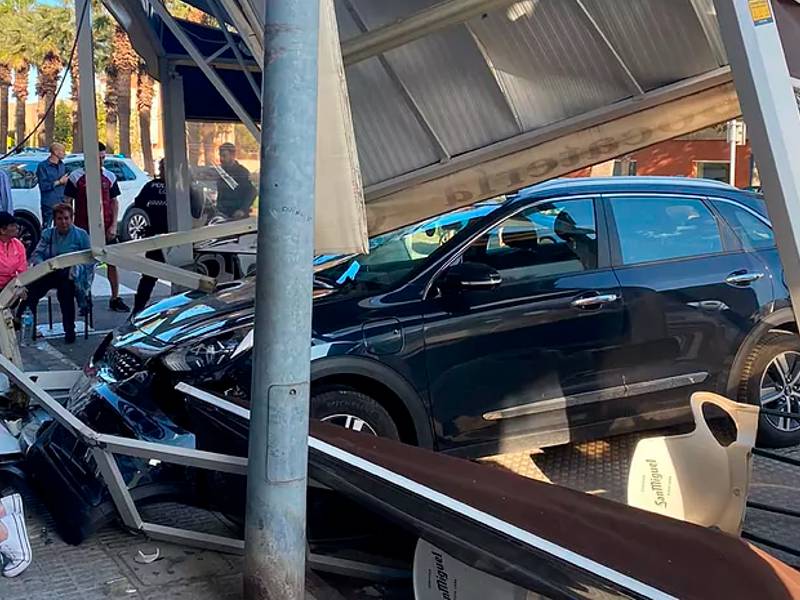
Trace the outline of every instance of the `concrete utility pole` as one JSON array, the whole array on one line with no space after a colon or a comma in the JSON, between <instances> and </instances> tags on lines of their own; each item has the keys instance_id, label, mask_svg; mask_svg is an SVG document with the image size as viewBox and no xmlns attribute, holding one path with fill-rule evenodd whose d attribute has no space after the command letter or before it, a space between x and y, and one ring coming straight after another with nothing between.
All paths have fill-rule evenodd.
<instances>
[{"instance_id":1,"label":"concrete utility pole","mask_svg":"<svg viewBox=\"0 0 800 600\"><path fill-rule=\"evenodd\" d=\"M721 33L731 67L744 118L750 130L750 137L758 165L759 173L792 301L796 320L800 323L800 201L800 115L792 86L784 52L778 32L772 7L769 0L714 0Z\"/></svg>"},{"instance_id":2,"label":"concrete utility pole","mask_svg":"<svg viewBox=\"0 0 800 600\"><path fill-rule=\"evenodd\" d=\"M244 591L246 599L297 600L304 599L306 544L306 505L313 247L314 229L319 13L319 0L266 0L265 51L262 97L263 112L262 125L256 304L245 539Z\"/></svg>"},{"instance_id":3,"label":"concrete utility pole","mask_svg":"<svg viewBox=\"0 0 800 600\"><path fill-rule=\"evenodd\" d=\"M76 17L78 28L78 63L81 76L79 81L80 101L80 114L86 179L87 211L90 238L92 247L97 248L104 246L106 241L102 215L101 178L99 160L95 87L95 74L93 60L93 48L91 6L91 0L76 0Z\"/></svg>"}]
</instances>

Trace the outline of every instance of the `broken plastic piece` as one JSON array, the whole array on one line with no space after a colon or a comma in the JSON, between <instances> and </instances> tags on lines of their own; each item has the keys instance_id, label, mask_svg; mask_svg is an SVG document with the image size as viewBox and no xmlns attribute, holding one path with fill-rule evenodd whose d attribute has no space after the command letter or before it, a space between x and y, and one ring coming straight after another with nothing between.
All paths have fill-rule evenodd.
<instances>
[{"instance_id":1,"label":"broken plastic piece","mask_svg":"<svg viewBox=\"0 0 800 600\"><path fill-rule=\"evenodd\" d=\"M134 557L134 561L140 564L150 564L156 561L160 558L160 550L157 546L154 553L150 554L146 554L141 550L139 550L137 556Z\"/></svg>"}]
</instances>

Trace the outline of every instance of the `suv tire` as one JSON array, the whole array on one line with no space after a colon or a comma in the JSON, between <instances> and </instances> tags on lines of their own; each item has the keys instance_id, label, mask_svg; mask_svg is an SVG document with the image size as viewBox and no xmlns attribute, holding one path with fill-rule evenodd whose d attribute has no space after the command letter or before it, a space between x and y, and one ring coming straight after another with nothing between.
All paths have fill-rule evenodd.
<instances>
[{"instance_id":1,"label":"suv tire","mask_svg":"<svg viewBox=\"0 0 800 600\"><path fill-rule=\"evenodd\" d=\"M345 388L324 391L314 394L311 399L310 408L310 416L316 419L371 434L396 440L400 439L398 428L386 409L370 396L354 390Z\"/></svg>"},{"instance_id":2,"label":"suv tire","mask_svg":"<svg viewBox=\"0 0 800 600\"><path fill-rule=\"evenodd\" d=\"M797 378L790 392L791 412L800 412L800 336L790 332L769 332L751 351L742 370L738 392L738 402L762 406L761 391L763 382L768 384L781 380L787 367L792 379ZM757 444L764 447L779 448L800 444L800 420L785 419L780 417L760 414ZM762 405L767 408L786 411L787 407L783 395L777 399ZM775 393L782 394L776 389Z\"/></svg>"},{"instance_id":3,"label":"suv tire","mask_svg":"<svg viewBox=\"0 0 800 600\"><path fill-rule=\"evenodd\" d=\"M150 225L150 218L146 211L137 207L130 207L125 213L121 222L120 229L120 234L123 241L129 241L143 238L145 233L146 228Z\"/></svg>"},{"instance_id":4,"label":"suv tire","mask_svg":"<svg viewBox=\"0 0 800 600\"><path fill-rule=\"evenodd\" d=\"M19 233L18 238L23 242L29 259L40 238L41 234L41 228L35 218L26 214L18 213L14 215L19 227Z\"/></svg>"}]
</instances>

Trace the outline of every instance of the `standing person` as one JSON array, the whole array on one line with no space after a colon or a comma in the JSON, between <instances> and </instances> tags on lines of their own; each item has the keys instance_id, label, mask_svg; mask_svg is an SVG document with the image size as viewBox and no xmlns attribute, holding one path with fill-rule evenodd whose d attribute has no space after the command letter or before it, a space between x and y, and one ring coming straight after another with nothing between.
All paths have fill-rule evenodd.
<instances>
[{"instance_id":1,"label":"standing person","mask_svg":"<svg viewBox=\"0 0 800 600\"><path fill-rule=\"evenodd\" d=\"M55 142L49 146L50 156L38 165L36 171L40 194L40 202L42 218L42 229L52 227L52 207L63 202L65 188L68 178L63 160L65 153L65 145Z\"/></svg>"},{"instance_id":2,"label":"standing person","mask_svg":"<svg viewBox=\"0 0 800 600\"><path fill-rule=\"evenodd\" d=\"M231 143L225 143L220 146L219 151L220 166L216 169L220 177L217 184L217 211L226 217L232 219L239 219L247 217L257 192L250 179L250 172L236 160L236 147Z\"/></svg>"},{"instance_id":3,"label":"standing person","mask_svg":"<svg viewBox=\"0 0 800 600\"><path fill-rule=\"evenodd\" d=\"M21 241L17 239L18 227L16 220L11 214L4 212L0 212L0 289L4 288L7 284L21 273L27 270L27 263L26 250Z\"/></svg>"},{"instance_id":4,"label":"standing person","mask_svg":"<svg viewBox=\"0 0 800 600\"><path fill-rule=\"evenodd\" d=\"M165 163L163 158L159 163L159 171L157 177L145 184L134 201L134 206L146 212L148 219L148 225L143 235L147 237L168 232L167 199L165 180ZM132 314L136 315L143 310L149 301L158 278L142 274L136 292ZM158 249L149 251L145 254L145 258L165 262L163 250Z\"/></svg>"},{"instance_id":5,"label":"standing person","mask_svg":"<svg viewBox=\"0 0 800 600\"><path fill-rule=\"evenodd\" d=\"M74 212L70 205L63 203L53 206L54 226L43 231L39 242L31 257L31 261L34 265L63 254L91 248L88 232L72 224ZM53 271L39 280L32 282L27 289L27 300L21 304L19 311L20 315L27 308L35 311L39 301L50 289L56 289L58 301L61 309L66 343L70 344L75 342L75 284L70 275L71 268L61 268Z\"/></svg>"},{"instance_id":6,"label":"standing person","mask_svg":"<svg viewBox=\"0 0 800 600\"><path fill-rule=\"evenodd\" d=\"M13 204L13 199L11 189L10 178L7 172L1 169L0 170L0 211L12 214L14 209Z\"/></svg>"},{"instance_id":7,"label":"standing person","mask_svg":"<svg viewBox=\"0 0 800 600\"><path fill-rule=\"evenodd\" d=\"M117 238L118 198L121 194L115 175L103 167L106 154L106 148L102 142L98 144L101 176L102 210L106 244L116 243ZM75 224L85 231L89 231L86 180L85 170L81 168L74 171L70 174L64 191L64 197L72 200L75 211ZM111 287L111 297L109 301L109 309L116 312L127 312L131 310L119 296L119 281L117 268L109 264L107 268L108 279Z\"/></svg>"}]
</instances>

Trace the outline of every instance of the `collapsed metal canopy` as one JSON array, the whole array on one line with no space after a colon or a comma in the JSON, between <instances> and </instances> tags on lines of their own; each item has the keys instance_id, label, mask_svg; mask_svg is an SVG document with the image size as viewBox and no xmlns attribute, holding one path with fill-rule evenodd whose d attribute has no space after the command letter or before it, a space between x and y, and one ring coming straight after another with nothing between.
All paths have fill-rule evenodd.
<instances>
[{"instance_id":1,"label":"collapsed metal canopy","mask_svg":"<svg viewBox=\"0 0 800 600\"><path fill-rule=\"evenodd\" d=\"M335 0L359 157L368 205L371 234L458 206L572 171L739 115L712 0L408 0L401 2L376 2L369 0ZM118 0L104 2L129 30L134 45L144 55L165 56L184 78L187 119L231 119L234 114L170 32L152 14L147 0L133 6ZM263 30L264 0L187 0L191 4L245 32L235 40L246 59L246 68L255 70L264 45L257 37ZM259 120L257 98L230 50L225 50L222 30L180 23L207 57L222 49L211 63L254 121ZM792 14L800 24L800 7L779 0L782 29L789 31ZM673 102L671 110L640 116L633 125L624 121L631 116ZM544 153L526 154L555 139L562 143ZM588 131L576 146L568 136ZM509 157L517 157L511 172L503 167ZM683 100L694 98L689 110L679 110ZM655 131L639 135L641 128Z\"/></svg>"}]
</instances>

